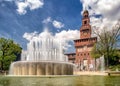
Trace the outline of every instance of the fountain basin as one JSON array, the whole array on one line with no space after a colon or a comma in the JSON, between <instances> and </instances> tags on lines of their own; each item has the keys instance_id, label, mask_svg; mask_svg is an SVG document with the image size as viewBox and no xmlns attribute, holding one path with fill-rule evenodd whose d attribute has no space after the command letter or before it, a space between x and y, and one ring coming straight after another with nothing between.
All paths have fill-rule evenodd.
<instances>
[{"instance_id":1,"label":"fountain basin","mask_svg":"<svg viewBox=\"0 0 120 86\"><path fill-rule=\"evenodd\" d=\"M72 63L66 62L62 62L48 61L18 61L11 64L10 72L10 75L73 75L73 69L74 65Z\"/></svg>"}]
</instances>

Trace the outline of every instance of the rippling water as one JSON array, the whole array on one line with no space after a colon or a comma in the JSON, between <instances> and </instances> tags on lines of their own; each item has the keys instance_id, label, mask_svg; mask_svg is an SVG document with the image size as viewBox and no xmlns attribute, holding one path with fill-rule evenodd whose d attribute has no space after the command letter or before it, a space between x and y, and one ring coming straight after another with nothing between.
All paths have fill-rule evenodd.
<instances>
[{"instance_id":1,"label":"rippling water","mask_svg":"<svg viewBox=\"0 0 120 86\"><path fill-rule=\"evenodd\" d=\"M120 86L120 76L48 76L40 77L38 76L39 77L32 76L34 77L30 76L32 77L20 77L4 76L0 76L0 86Z\"/></svg>"}]
</instances>

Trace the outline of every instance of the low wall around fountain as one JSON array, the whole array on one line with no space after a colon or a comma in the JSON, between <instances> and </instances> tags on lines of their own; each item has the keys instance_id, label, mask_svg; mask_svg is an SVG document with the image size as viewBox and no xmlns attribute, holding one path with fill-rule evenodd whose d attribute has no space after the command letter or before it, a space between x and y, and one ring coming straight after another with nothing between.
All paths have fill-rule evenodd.
<instances>
[{"instance_id":1,"label":"low wall around fountain","mask_svg":"<svg viewBox=\"0 0 120 86\"><path fill-rule=\"evenodd\" d=\"M15 62L11 64L10 75L73 75L73 69L74 65L72 63L64 62L54 62L44 61L36 62L28 61L30 62L26 61L17 61L19 62Z\"/></svg>"}]
</instances>

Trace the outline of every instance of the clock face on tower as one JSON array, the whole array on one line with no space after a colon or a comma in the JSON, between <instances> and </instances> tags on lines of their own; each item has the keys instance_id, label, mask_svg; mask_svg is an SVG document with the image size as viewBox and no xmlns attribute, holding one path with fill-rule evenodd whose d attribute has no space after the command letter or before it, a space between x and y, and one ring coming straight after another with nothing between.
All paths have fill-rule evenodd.
<instances>
[{"instance_id":1,"label":"clock face on tower","mask_svg":"<svg viewBox=\"0 0 120 86\"><path fill-rule=\"evenodd\" d=\"M87 32L84 32L83 35L86 36L87 36Z\"/></svg>"}]
</instances>

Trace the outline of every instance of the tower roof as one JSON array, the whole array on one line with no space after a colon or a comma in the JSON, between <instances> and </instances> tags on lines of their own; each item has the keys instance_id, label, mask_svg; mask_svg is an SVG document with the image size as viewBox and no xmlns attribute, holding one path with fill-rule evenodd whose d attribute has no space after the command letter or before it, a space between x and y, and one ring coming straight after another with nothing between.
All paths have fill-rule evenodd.
<instances>
[{"instance_id":1,"label":"tower roof","mask_svg":"<svg viewBox=\"0 0 120 86\"><path fill-rule=\"evenodd\" d=\"M82 13L89 13L88 10L86 10Z\"/></svg>"},{"instance_id":2,"label":"tower roof","mask_svg":"<svg viewBox=\"0 0 120 86\"><path fill-rule=\"evenodd\" d=\"M89 15L88 9L87 11L86 9L83 13L83 16L85 14Z\"/></svg>"},{"instance_id":3,"label":"tower roof","mask_svg":"<svg viewBox=\"0 0 120 86\"><path fill-rule=\"evenodd\" d=\"M83 18L89 17L89 13L88 10L85 10L83 13Z\"/></svg>"}]
</instances>

